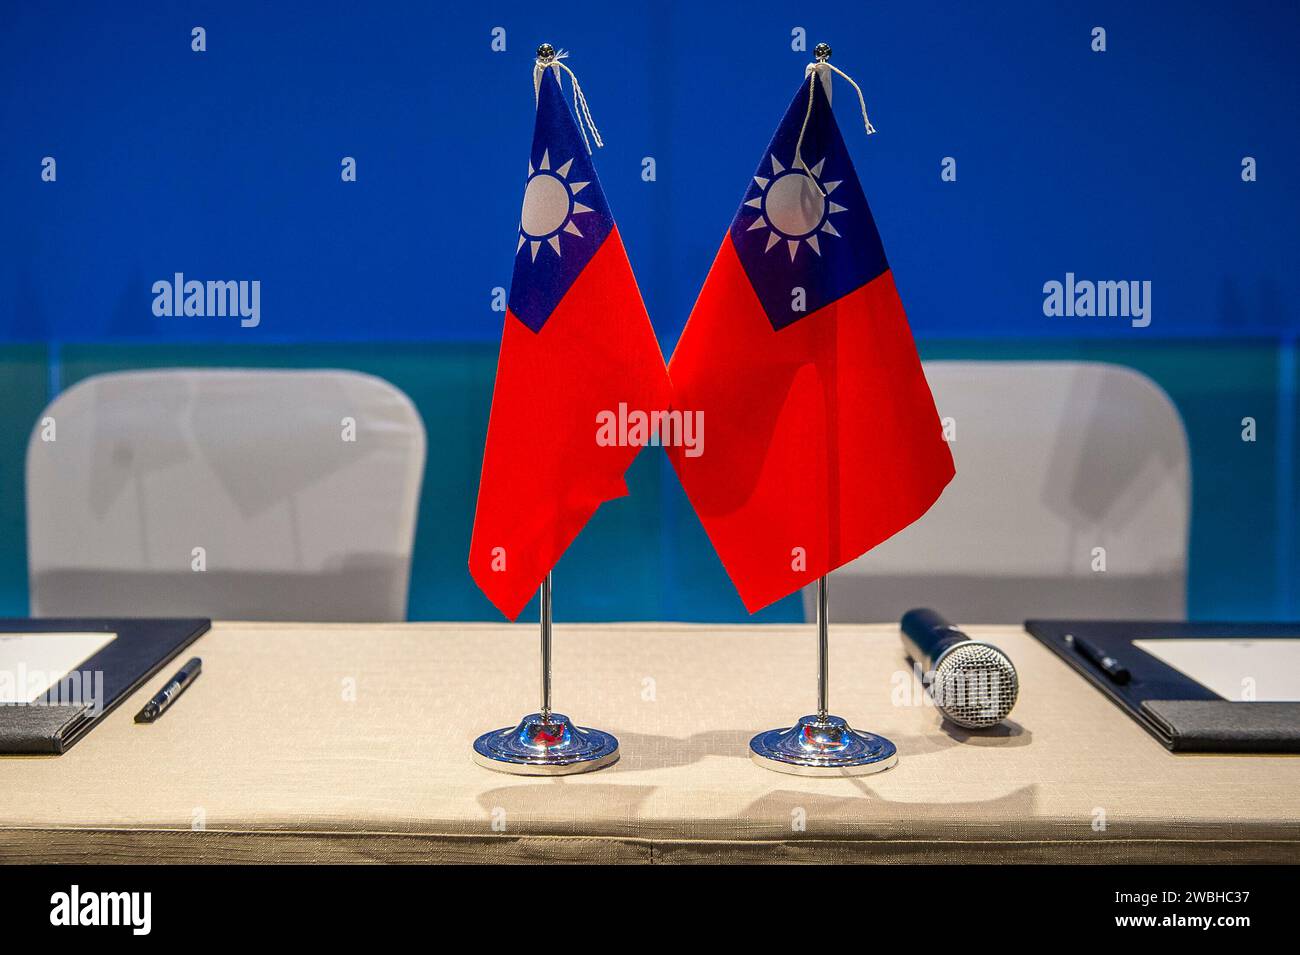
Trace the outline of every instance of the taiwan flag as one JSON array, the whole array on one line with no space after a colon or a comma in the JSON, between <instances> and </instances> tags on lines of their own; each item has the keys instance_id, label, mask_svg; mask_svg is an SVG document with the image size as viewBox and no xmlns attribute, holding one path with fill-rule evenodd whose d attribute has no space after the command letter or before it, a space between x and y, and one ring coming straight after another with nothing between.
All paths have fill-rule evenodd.
<instances>
[{"instance_id":1,"label":"taiwan flag","mask_svg":"<svg viewBox=\"0 0 1300 955\"><path fill-rule=\"evenodd\" d=\"M703 454L691 458L675 447L668 452L689 497L742 600L752 613L852 560L924 515L954 475L954 465L871 211L831 109L827 68L813 66L759 162L670 362L675 410L702 414L710 438Z\"/></svg>"},{"instance_id":2,"label":"taiwan flag","mask_svg":"<svg viewBox=\"0 0 1300 955\"><path fill-rule=\"evenodd\" d=\"M666 368L618 232L575 118L561 91L558 66L541 69L533 143L529 161L512 280L499 357L469 557L470 574L491 602L513 621L601 502L627 494L624 475L640 448L600 439L599 421L624 406L650 414L667 409L670 399Z\"/></svg>"}]
</instances>

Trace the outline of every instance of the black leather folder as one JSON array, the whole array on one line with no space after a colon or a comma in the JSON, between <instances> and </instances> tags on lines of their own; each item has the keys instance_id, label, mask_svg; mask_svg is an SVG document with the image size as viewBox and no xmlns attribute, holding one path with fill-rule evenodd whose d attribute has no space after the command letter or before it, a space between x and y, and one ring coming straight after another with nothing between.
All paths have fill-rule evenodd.
<instances>
[{"instance_id":1,"label":"black leather folder","mask_svg":"<svg viewBox=\"0 0 1300 955\"><path fill-rule=\"evenodd\" d=\"M1028 620L1024 627L1117 705L1121 707L1171 751L1205 753L1300 753L1300 702L1247 702L1227 700L1207 687L1134 645L1133 640L1205 638L1246 639L1300 638L1300 623L1216 623L1196 622ZM1127 683L1117 683L1067 640L1068 633L1081 637L1128 668L1131 677Z\"/></svg>"},{"instance_id":2,"label":"black leather folder","mask_svg":"<svg viewBox=\"0 0 1300 955\"><path fill-rule=\"evenodd\" d=\"M211 627L208 619L144 619L0 618L0 635L19 633L115 633L117 637L81 664L74 671L32 703L0 704L0 755L63 753L160 669Z\"/></svg>"}]
</instances>

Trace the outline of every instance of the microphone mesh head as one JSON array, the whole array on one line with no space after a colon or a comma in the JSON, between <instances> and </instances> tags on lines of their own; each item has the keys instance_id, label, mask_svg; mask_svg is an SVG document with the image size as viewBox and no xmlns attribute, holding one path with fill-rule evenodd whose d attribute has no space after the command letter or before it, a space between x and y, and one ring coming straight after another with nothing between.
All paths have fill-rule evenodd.
<instances>
[{"instance_id":1,"label":"microphone mesh head","mask_svg":"<svg viewBox=\"0 0 1300 955\"><path fill-rule=\"evenodd\" d=\"M975 641L966 641L956 646L940 658L930 690L938 708L954 723L967 728L985 728L1000 722L1009 714L1018 696L1018 675L1009 658L994 646Z\"/></svg>"}]
</instances>

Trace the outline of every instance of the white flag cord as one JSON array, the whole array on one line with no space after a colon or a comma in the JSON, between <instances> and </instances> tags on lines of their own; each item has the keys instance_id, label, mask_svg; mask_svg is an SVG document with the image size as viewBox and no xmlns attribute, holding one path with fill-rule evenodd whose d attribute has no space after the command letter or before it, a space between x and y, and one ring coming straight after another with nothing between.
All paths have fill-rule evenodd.
<instances>
[{"instance_id":1,"label":"white flag cord","mask_svg":"<svg viewBox=\"0 0 1300 955\"><path fill-rule=\"evenodd\" d=\"M588 128L597 147L603 147L603 142L592 117L586 98L574 73L562 60L568 56L567 51L561 50L545 60L540 56L535 62L533 77L535 93L535 102L539 99L541 82L545 69L549 67L555 69L558 81L560 69L566 72L570 77L573 90L574 108L578 118L578 127L589 154L593 151L587 135Z\"/></svg>"},{"instance_id":2,"label":"white flag cord","mask_svg":"<svg viewBox=\"0 0 1300 955\"><path fill-rule=\"evenodd\" d=\"M825 59L807 65L805 75L812 77L809 86L809 98L807 108L795 149L795 162L809 177L824 197L826 194L813 176L802 156L801 148L814 105L816 84L820 79L818 72L821 68L829 69L843 78L852 85L856 92L859 100L865 128L867 134L873 134L877 131L870 122L863 92L858 84L848 75Z\"/></svg>"}]
</instances>

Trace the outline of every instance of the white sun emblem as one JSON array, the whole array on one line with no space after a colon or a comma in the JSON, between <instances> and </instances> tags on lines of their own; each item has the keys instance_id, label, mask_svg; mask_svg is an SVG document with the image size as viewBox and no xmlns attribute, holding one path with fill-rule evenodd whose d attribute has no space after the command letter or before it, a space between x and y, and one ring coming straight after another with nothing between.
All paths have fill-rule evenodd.
<instances>
[{"instance_id":1,"label":"white sun emblem","mask_svg":"<svg viewBox=\"0 0 1300 955\"><path fill-rule=\"evenodd\" d=\"M573 221L573 216L595 211L575 200L576 195L591 182L568 182L567 178L573 159L569 160L554 170L550 169L549 150L545 150L537 170L530 164L521 218L517 254L527 242L530 248L531 260L535 261L542 243L546 242L558 256L562 255L559 233L564 232L580 238L584 235Z\"/></svg>"},{"instance_id":2,"label":"white sun emblem","mask_svg":"<svg viewBox=\"0 0 1300 955\"><path fill-rule=\"evenodd\" d=\"M760 216L749 226L747 232L770 227L771 231L764 252L769 251L782 240L786 241L790 257L793 262L801 243L805 242L814 253L821 255L818 238L818 232L834 236L841 235L829 220L829 216L847 210L828 197L843 181L823 182L820 177L825 158L806 172L799 168L785 169L773 154L771 155L772 178L755 176L754 180L761 190L761 194L743 204L760 210ZM820 192L814 183L821 184Z\"/></svg>"}]
</instances>

